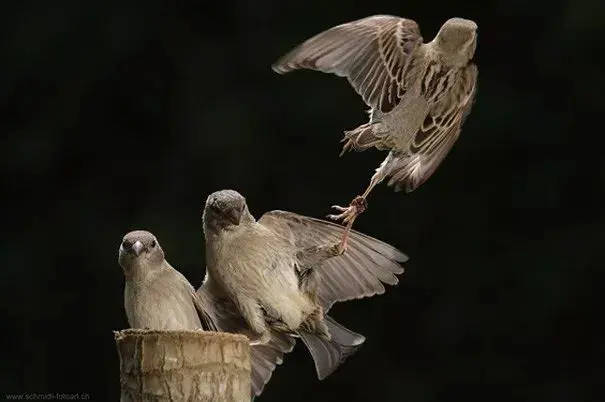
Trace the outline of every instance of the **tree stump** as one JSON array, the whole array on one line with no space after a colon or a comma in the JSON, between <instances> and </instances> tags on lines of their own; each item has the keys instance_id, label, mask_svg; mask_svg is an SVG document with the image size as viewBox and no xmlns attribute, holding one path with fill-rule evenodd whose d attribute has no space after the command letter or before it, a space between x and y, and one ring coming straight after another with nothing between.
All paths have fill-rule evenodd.
<instances>
[{"instance_id":1,"label":"tree stump","mask_svg":"<svg viewBox=\"0 0 605 402\"><path fill-rule=\"evenodd\" d=\"M226 333L199 331L162 331L129 329L114 332L115 339L120 360L121 402L168 401L251 402L250 356L249 340L245 336Z\"/></svg>"}]
</instances>

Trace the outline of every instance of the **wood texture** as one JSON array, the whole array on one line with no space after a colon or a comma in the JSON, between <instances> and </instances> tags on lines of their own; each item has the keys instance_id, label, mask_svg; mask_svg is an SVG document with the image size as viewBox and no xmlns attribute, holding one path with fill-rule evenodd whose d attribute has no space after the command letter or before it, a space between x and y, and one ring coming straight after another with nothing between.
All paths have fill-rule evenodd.
<instances>
[{"instance_id":1,"label":"wood texture","mask_svg":"<svg viewBox=\"0 0 605 402\"><path fill-rule=\"evenodd\" d=\"M129 329L114 332L120 363L121 402L155 401L171 401L251 402L250 361L249 340L244 336L225 333L198 331L158 331Z\"/></svg>"}]
</instances>

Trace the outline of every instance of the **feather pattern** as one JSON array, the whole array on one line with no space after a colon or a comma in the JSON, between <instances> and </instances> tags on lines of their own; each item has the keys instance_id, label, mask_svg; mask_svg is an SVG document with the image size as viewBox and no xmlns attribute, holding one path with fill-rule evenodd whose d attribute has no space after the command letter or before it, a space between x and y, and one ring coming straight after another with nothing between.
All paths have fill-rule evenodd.
<instances>
[{"instance_id":1,"label":"feather pattern","mask_svg":"<svg viewBox=\"0 0 605 402\"><path fill-rule=\"evenodd\" d=\"M405 189L406 193L413 191L426 181L435 171L449 152L458 138L465 119L469 114L475 99L478 70L474 64L469 64L466 68L459 70L455 81L456 87L445 93L449 96L444 97L431 108L424 121L410 143L408 152L401 153L395 157L387 176L391 176L387 184L398 190Z\"/></svg>"},{"instance_id":2,"label":"feather pattern","mask_svg":"<svg viewBox=\"0 0 605 402\"><path fill-rule=\"evenodd\" d=\"M272 211L264 214L257 222L250 213L243 196L232 190L222 190L208 196L203 216L206 245L207 278L198 292L200 307L209 306L209 320L216 324L218 330L243 333L253 340L253 380L258 393L270 378L272 371L294 344L295 337L301 337L313 357L319 378L325 378L362 345L366 338L337 323L326 314L332 303L380 294L385 291L384 283L395 285L404 268L398 263L408 260L405 255L388 244L354 231L347 253L340 255L338 244L344 229L339 225L283 211Z\"/></svg>"},{"instance_id":3,"label":"feather pattern","mask_svg":"<svg viewBox=\"0 0 605 402\"><path fill-rule=\"evenodd\" d=\"M273 70L281 74L303 68L330 73L347 78L353 88L371 108L370 122L345 132L343 152L352 149L359 151L373 147L391 151L372 179L369 190L390 176L389 184L397 190L405 189L408 193L422 185L435 171L449 152L460 134L464 119L470 112L476 91L477 68L471 61L477 46L477 24L473 21L461 18L449 18L431 42L424 43L417 23L410 19L384 15L376 15L336 26L314 36L289 52L273 65Z\"/></svg>"},{"instance_id":4,"label":"feather pattern","mask_svg":"<svg viewBox=\"0 0 605 402\"><path fill-rule=\"evenodd\" d=\"M347 78L352 86L368 105L385 113L395 108L408 89L406 75L413 55L423 41L416 21L387 15L379 15L362 19L334 27L315 36L297 47L274 64L273 69L282 74L295 69L304 68L316 70Z\"/></svg>"},{"instance_id":5,"label":"feather pattern","mask_svg":"<svg viewBox=\"0 0 605 402\"><path fill-rule=\"evenodd\" d=\"M318 296L327 311L334 303L377 295L385 292L384 284L393 285L398 283L397 275L403 273L403 267L399 264L408 260L407 256L395 248L386 243L356 231L351 231L348 249L343 255L328 259L315 269L318 289ZM344 232L344 228L337 224L284 211L275 210L266 213L259 219L258 223L269 228L290 241L297 248L307 248L319 244L331 244L339 241Z\"/></svg>"}]
</instances>

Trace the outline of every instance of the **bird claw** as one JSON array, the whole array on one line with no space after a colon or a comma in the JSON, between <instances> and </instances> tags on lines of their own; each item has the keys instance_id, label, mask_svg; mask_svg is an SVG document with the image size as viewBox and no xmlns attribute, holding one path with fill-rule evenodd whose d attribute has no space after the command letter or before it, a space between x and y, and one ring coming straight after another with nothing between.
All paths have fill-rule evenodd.
<instances>
[{"instance_id":1,"label":"bird claw","mask_svg":"<svg viewBox=\"0 0 605 402\"><path fill-rule=\"evenodd\" d=\"M358 196L353 199L348 207L342 207L337 205L333 205L332 208L342 212L341 214L331 214L327 216L330 219L336 221L341 220L346 226L341 242L338 244L336 252L340 255L344 254L347 249L348 236L354 221L357 217L367 209L367 202L364 197Z\"/></svg>"},{"instance_id":2,"label":"bird claw","mask_svg":"<svg viewBox=\"0 0 605 402\"><path fill-rule=\"evenodd\" d=\"M356 210L358 215L364 212L367 208L367 203L366 199L362 196L356 196L351 202L351 206L355 207Z\"/></svg>"},{"instance_id":3,"label":"bird claw","mask_svg":"<svg viewBox=\"0 0 605 402\"><path fill-rule=\"evenodd\" d=\"M336 205L333 205L332 208L343 213L337 214L331 214L327 216L330 219L335 221L342 220L343 223L346 224L353 221L357 216L364 212L367 208L367 201L362 196L358 196L353 199L348 207L344 207Z\"/></svg>"},{"instance_id":4,"label":"bird claw","mask_svg":"<svg viewBox=\"0 0 605 402\"><path fill-rule=\"evenodd\" d=\"M328 218L332 220L337 221L342 220L343 223L346 224L352 219L357 216L357 212L356 208L351 206L347 207L333 206L332 208L336 209L342 212L341 214L331 214L327 215Z\"/></svg>"},{"instance_id":5,"label":"bird claw","mask_svg":"<svg viewBox=\"0 0 605 402\"><path fill-rule=\"evenodd\" d=\"M341 212L347 211L350 207L344 207L336 205L332 205L331 208L335 209Z\"/></svg>"},{"instance_id":6,"label":"bird claw","mask_svg":"<svg viewBox=\"0 0 605 402\"><path fill-rule=\"evenodd\" d=\"M355 149L355 143L351 136L347 136L348 132L345 132L345 137L339 142L345 142L341 151L338 157L342 157L347 151Z\"/></svg>"},{"instance_id":7,"label":"bird claw","mask_svg":"<svg viewBox=\"0 0 605 402\"><path fill-rule=\"evenodd\" d=\"M347 246L346 242L340 241L338 243L334 244L331 248L331 252L333 256L340 256L344 254L346 250Z\"/></svg>"},{"instance_id":8,"label":"bird claw","mask_svg":"<svg viewBox=\"0 0 605 402\"><path fill-rule=\"evenodd\" d=\"M269 332L266 332L261 335L255 339L250 340L249 344L250 346L263 345L264 345L270 342L271 336Z\"/></svg>"}]
</instances>

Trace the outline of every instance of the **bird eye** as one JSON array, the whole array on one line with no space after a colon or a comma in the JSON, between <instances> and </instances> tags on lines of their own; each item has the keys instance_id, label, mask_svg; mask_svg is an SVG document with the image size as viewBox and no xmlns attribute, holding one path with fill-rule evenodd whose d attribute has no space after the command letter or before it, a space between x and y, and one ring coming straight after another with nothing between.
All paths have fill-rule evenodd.
<instances>
[{"instance_id":1,"label":"bird eye","mask_svg":"<svg viewBox=\"0 0 605 402\"><path fill-rule=\"evenodd\" d=\"M131 248L132 244L129 240L124 239L122 243L122 247L125 249L127 249Z\"/></svg>"},{"instance_id":2,"label":"bird eye","mask_svg":"<svg viewBox=\"0 0 605 402\"><path fill-rule=\"evenodd\" d=\"M154 239L151 243L151 247L153 248L156 247L156 243L157 244L155 240Z\"/></svg>"}]
</instances>

